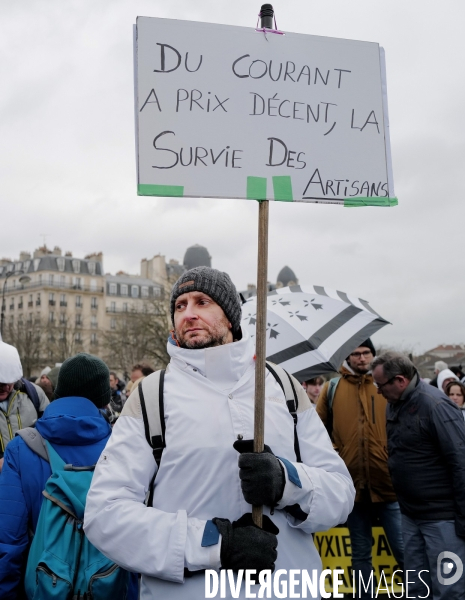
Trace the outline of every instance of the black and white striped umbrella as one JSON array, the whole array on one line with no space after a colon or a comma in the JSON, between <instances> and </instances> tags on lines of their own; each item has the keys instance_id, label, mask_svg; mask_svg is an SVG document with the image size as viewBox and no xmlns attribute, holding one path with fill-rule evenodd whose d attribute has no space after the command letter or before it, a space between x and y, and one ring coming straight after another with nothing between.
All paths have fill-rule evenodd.
<instances>
[{"instance_id":1,"label":"black and white striped umbrella","mask_svg":"<svg viewBox=\"0 0 465 600\"><path fill-rule=\"evenodd\" d=\"M346 293L317 286L296 286L276 289L268 294L267 305L267 321L266 340L267 360L278 364L292 374L301 382L322 374L337 371L348 355L364 341L382 327L389 323L371 308L367 301L346 294ZM256 297L251 297L242 306L242 326L255 338L256 307Z\"/></svg>"}]
</instances>

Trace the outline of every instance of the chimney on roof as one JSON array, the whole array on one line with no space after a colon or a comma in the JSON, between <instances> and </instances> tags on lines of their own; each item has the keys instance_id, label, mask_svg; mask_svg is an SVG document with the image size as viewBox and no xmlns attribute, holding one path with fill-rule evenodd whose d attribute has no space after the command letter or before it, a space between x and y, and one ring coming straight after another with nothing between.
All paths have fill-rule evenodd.
<instances>
[{"instance_id":1,"label":"chimney on roof","mask_svg":"<svg viewBox=\"0 0 465 600\"><path fill-rule=\"evenodd\" d=\"M92 260L103 263L103 254L100 250L99 252L94 252L89 254L85 256L85 259L90 260Z\"/></svg>"},{"instance_id":2,"label":"chimney on roof","mask_svg":"<svg viewBox=\"0 0 465 600\"><path fill-rule=\"evenodd\" d=\"M39 258L52 254L52 251L48 249L46 245L44 243L44 245L35 250L33 254L34 258Z\"/></svg>"}]
</instances>

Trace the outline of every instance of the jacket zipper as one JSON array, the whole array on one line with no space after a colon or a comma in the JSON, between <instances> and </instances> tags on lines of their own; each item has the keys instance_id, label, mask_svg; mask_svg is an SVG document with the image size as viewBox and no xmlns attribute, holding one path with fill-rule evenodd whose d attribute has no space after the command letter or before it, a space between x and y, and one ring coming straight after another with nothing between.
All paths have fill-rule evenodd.
<instances>
[{"instance_id":1,"label":"jacket zipper","mask_svg":"<svg viewBox=\"0 0 465 600\"><path fill-rule=\"evenodd\" d=\"M22 424L20 416L19 408L17 408L17 417L19 429L22 429Z\"/></svg>"},{"instance_id":2,"label":"jacket zipper","mask_svg":"<svg viewBox=\"0 0 465 600\"><path fill-rule=\"evenodd\" d=\"M12 440L14 436L13 435L13 431L12 429L9 415L7 414L5 418L6 418L6 422L8 427L10 438L10 440Z\"/></svg>"},{"instance_id":3,"label":"jacket zipper","mask_svg":"<svg viewBox=\"0 0 465 600\"><path fill-rule=\"evenodd\" d=\"M372 419L374 425L375 423L375 411L374 396L371 396L372 402Z\"/></svg>"},{"instance_id":4,"label":"jacket zipper","mask_svg":"<svg viewBox=\"0 0 465 600\"><path fill-rule=\"evenodd\" d=\"M10 440L12 440L14 436L10 420L10 412L13 406L14 401L19 392L19 390L17 390L15 394L13 396L8 406L7 412L5 413L5 417L9 432L10 438ZM4 451L4 445L2 439L2 445Z\"/></svg>"}]
</instances>

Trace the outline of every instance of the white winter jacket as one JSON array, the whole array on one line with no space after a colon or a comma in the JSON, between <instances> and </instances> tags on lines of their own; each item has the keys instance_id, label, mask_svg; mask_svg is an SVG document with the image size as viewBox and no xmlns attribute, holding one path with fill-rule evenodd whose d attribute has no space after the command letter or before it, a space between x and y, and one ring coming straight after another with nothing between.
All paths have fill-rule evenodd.
<instances>
[{"instance_id":1,"label":"white winter jacket","mask_svg":"<svg viewBox=\"0 0 465 600\"><path fill-rule=\"evenodd\" d=\"M201 543L206 521L215 517L229 518L232 522L252 509L242 496L238 466L238 454L232 446L237 438L253 439L254 383L254 347L247 333L241 341L202 350L187 350L168 344L171 360L165 376L164 400L166 431L166 444L155 486L153 508L144 506L144 500L156 466L150 446L146 442L138 392L131 395L98 462L86 503L85 530L89 540L106 555L126 569L142 573L141 599L178 599L195 600L205 598L205 577L200 573L184 580L184 570L219 569L221 537L216 545L202 548ZM302 488L291 482L286 475L284 495L271 519L279 527L276 569L321 569L321 562L310 533L327 529L345 521L353 506L355 491L347 468L334 450L323 425L312 405L298 415L298 433L302 462L297 464L294 449L293 420L287 409L282 390L271 374L266 374L265 442L276 455L292 462L297 471ZM282 509L297 503L308 517L300 522Z\"/></svg>"}]
</instances>

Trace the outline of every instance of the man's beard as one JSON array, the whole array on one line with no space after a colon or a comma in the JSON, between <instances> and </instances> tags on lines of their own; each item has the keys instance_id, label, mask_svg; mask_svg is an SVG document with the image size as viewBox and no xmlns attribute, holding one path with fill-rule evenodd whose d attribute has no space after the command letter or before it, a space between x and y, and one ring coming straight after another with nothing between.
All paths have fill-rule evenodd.
<instances>
[{"instance_id":1,"label":"man's beard","mask_svg":"<svg viewBox=\"0 0 465 600\"><path fill-rule=\"evenodd\" d=\"M371 371L369 364L367 366L355 368L356 367L351 367L355 374L360 375L365 375Z\"/></svg>"},{"instance_id":2,"label":"man's beard","mask_svg":"<svg viewBox=\"0 0 465 600\"><path fill-rule=\"evenodd\" d=\"M219 346L225 344L227 339L227 332L222 335L220 334L210 334L207 339L206 337L199 338L195 337L188 340L182 338L178 340L180 347L186 349L202 349Z\"/></svg>"},{"instance_id":3,"label":"man's beard","mask_svg":"<svg viewBox=\"0 0 465 600\"><path fill-rule=\"evenodd\" d=\"M185 339L182 334L176 332L176 337L181 348L188 349L202 349L219 346L226 344L229 332L226 319L220 319L209 327L207 338L203 335L198 337L194 336L189 339Z\"/></svg>"}]
</instances>

